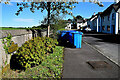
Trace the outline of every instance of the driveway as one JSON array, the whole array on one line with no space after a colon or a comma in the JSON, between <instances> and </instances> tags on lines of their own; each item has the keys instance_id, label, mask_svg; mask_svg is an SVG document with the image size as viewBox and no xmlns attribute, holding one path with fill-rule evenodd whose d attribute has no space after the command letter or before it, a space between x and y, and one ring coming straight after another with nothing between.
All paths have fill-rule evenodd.
<instances>
[{"instance_id":1,"label":"driveway","mask_svg":"<svg viewBox=\"0 0 120 80\"><path fill-rule=\"evenodd\" d=\"M102 54L114 62L120 66L118 63L120 63L120 60L117 59L119 59L118 56L120 55L118 49L119 51L119 49L120 43L119 45L120 41L119 43L120 39L119 41L120 37L120 35L114 35L106 34L102 34L98 33L100 34L97 34L93 33L95 34L91 33L84 33L83 38L83 42L85 42L95 49L97 50Z\"/></svg>"}]
</instances>

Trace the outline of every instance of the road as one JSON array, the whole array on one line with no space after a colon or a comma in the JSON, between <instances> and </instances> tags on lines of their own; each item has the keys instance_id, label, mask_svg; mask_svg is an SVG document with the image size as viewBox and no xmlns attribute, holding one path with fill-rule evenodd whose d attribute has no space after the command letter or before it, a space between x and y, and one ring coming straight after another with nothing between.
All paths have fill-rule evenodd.
<instances>
[{"instance_id":1,"label":"road","mask_svg":"<svg viewBox=\"0 0 120 80\"><path fill-rule=\"evenodd\" d=\"M64 62L63 67L64 65L63 74L63 80L71 79L72 80L118 80L119 75L118 73L119 71L117 70L120 70L120 67L119 67L111 61L97 51L92 48L86 44L84 43L82 43L82 47L80 48L65 48L64 51ZM105 68L100 67L96 69L92 68L87 62L89 62L90 61L103 61L108 62L106 63L110 66L108 67L103 67ZM103 63L102 66L105 66ZM101 65L100 63L99 67Z\"/></svg>"},{"instance_id":2,"label":"road","mask_svg":"<svg viewBox=\"0 0 120 80\"><path fill-rule=\"evenodd\" d=\"M120 38L119 36L112 35L106 34L98 34L84 33L83 38L83 42L85 42L92 47L97 50L102 54L114 62L120 66L119 62L120 64L120 60L117 59L119 59L118 56L120 55L118 50L119 50L120 45L118 41L117 43L118 39L119 38Z\"/></svg>"}]
</instances>

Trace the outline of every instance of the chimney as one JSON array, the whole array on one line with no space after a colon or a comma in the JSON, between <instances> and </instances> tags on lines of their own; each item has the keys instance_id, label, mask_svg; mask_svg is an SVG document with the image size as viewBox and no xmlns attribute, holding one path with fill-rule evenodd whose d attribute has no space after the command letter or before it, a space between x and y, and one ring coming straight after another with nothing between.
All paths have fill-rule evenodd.
<instances>
[{"instance_id":1,"label":"chimney","mask_svg":"<svg viewBox=\"0 0 120 80\"><path fill-rule=\"evenodd\" d=\"M95 11L94 14L92 15L95 15Z\"/></svg>"}]
</instances>

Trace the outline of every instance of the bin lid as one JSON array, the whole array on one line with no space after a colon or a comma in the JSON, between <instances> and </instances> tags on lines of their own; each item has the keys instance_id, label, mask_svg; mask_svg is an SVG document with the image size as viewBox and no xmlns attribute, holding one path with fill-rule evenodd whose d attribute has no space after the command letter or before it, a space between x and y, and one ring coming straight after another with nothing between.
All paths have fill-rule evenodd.
<instances>
[{"instance_id":1,"label":"bin lid","mask_svg":"<svg viewBox=\"0 0 120 80\"><path fill-rule=\"evenodd\" d=\"M73 33L77 33L82 35L83 33L82 32L73 30L67 31L63 30L65 31L59 31L62 33L67 33L68 32Z\"/></svg>"},{"instance_id":2,"label":"bin lid","mask_svg":"<svg viewBox=\"0 0 120 80\"><path fill-rule=\"evenodd\" d=\"M74 31L70 33L74 33L81 34L82 36L83 33L79 31Z\"/></svg>"}]
</instances>

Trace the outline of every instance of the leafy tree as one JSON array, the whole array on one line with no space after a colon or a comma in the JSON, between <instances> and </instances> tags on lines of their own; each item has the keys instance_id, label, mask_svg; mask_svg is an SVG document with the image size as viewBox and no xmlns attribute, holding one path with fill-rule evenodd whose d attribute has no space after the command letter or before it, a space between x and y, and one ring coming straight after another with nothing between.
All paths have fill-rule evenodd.
<instances>
[{"instance_id":1,"label":"leafy tree","mask_svg":"<svg viewBox=\"0 0 120 80\"><path fill-rule=\"evenodd\" d=\"M24 2L18 3L17 4L17 5L19 8L16 14L18 16L19 15L21 11L23 11L24 8L29 8L31 12L33 12L34 14L35 10L35 9L40 10L41 10L42 13L45 9L48 13L47 18L48 32L48 37L49 37L50 23L50 18L53 13L57 13L54 15L59 15L61 13L71 15L74 17L72 14L72 12L68 12L69 9L73 10L72 9L76 7L72 5L79 2L76 2L76 0L71 0L74 2L46 2L46 0L41 0L44 2L36 2L26 3L25 0L22 1ZM101 4L98 0L96 1L97 0L92 1L96 4L100 5L98 6L104 6L102 5ZM4 4L9 4L8 0L4 2L6 3ZM93 2L90 0L89 0L89 2ZM57 1L59 0L55 0L53 1ZM0 0L0 4L1 2L1 0ZM82 1L85 2L85 0Z\"/></svg>"},{"instance_id":2,"label":"leafy tree","mask_svg":"<svg viewBox=\"0 0 120 80\"><path fill-rule=\"evenodd\" d=\"M79 15L78 16L77 14L76 19L80 19L83 20L83 17Z\"/></svg>"},{"instance_id":3,"label":"leafy tree","mask_svg":"<svg viewBox=\"0 0 120 80\"><path fill-rule=\"evenodd\" d=\"M20 2L22 3L17 3L17 5L19 8L16 14L17 15L19 15L21 11L23 11L24 8L30 8L30 11L34 13L35 11L35 9L40 10L41 10L42 13L45 9L46 10L48 15L47 18L48 32L48 37L49 37L50 23L50 18L53 16L58 16L60 13L72 15L72 12L68 12L68 9L71 9L72 10L75 6L72 5L76 3L77 2L31 2L30 4L25 2Z\"/></svg>"},{"instance_id":4,"label":"leafy tree","mask_svg":"<svg viewBox=\"0 0 120 80\"><path fill-rule=\"evenodd\" d=\"M58 23L59 20L63 20L64 16L65 17L64 13L63 15L56 15L58 16L54 15L57 13L53 13L52 15L51 13L50 20L50 24L54 24ZM41 21L42 24L46 25L48 20L46 16L44 19L44 20Z\"/></svg>"}]
</instances>

